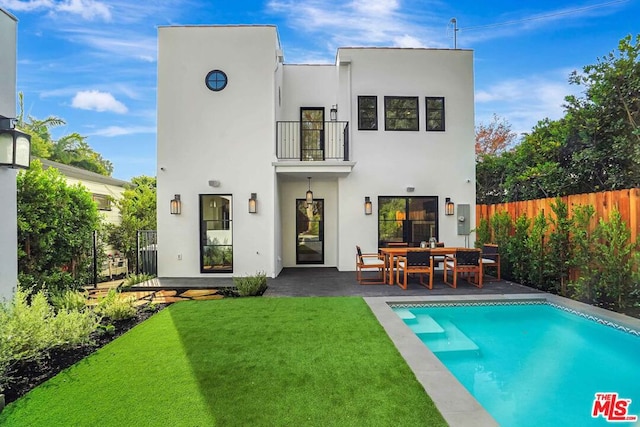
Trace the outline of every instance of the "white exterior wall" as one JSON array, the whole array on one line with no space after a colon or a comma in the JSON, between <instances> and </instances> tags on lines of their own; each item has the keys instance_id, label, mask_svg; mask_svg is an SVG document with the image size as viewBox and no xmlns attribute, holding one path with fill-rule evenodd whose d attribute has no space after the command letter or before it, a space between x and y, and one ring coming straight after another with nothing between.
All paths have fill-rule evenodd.
<instances>
[{"instance_id":1,"label":"white exterior wall","mask_svg":"<svg viewBox=\"0 0 640 427\"><path fill-rule=\"evenodd\" d=\"M224 275L200 274L200 258L198 194L233 194L233 225L234 275L254 274L258 270L275 277L283 267L296 267L296 217L295 200L304 197L308 184L306 176L312 176L311 187L315 199L324 199L324 266L335 266L342 271L354 270L354 245L360 245L368 252L376 250L378 238L377 203L378 196L438 196L439 239L449 246L471 245L472 239L457 235L457 216L444 215L445 198L471 207L470 225L475 223L475 174L472 52L463 50L359 48L339 49L335 65L281 65L278 38L274 27L168 27L159 29L158 94L158 187L159 277L219 277ZM349 121L351 167L342 161L318 162L278 161L275 156L276 121L300 121L300 107L324 107L327 122L331 106L338 104L338 121ZM384 131L384 96L416 96L419 100L419 131ZM378 100L378 131L358 131L357 96L373 96ZM426 132L425 97L445 97L445 132ZM204 76L216 68L228 74L229 84L222 92L210 92L204 85ZM168 204L176 193L182 196L182 215L170 215ZM259 214L247 214L247 200L251 192L258 193ZM365 216L363 210L365 195L373 200L373 215ZM208 180L219 180L219 188L208 187ZM340 162L348 166L336 169ZM407 186L416 188L410 194Z\"/></svg>"},{"instance_id":2,"label":"white exterior wall","mask_svg":"<svg viewBox=\"0 0 640 427\"><path fill-rule=\"evenodd\" d=\"M0 200L2 200L2 207L0 207L0 301L11 298L17 285L17 201L16 170L2 167L0 171ZM16 114L16 39L17 22L14 17L0 9L0 61L0 110L0 116L14 118Z\"/></svg>"},{"instance_id":3,"label":"white exterior wall","mask_svg":"<svg viewBox=\"0 0 640 427\"><path fill-rule=\"evenodd\" d=\"M369 252L377 248L377 196L439 196L439 239L449 246L465 246L465 238L457 235L456 216L444 216L444 201L447 196L456 204L471 204L470 224L475 224L475 177L473 85L472 51L460 50L404 49L339 49L338 59L350 60L350 65L340 67L351 69L341 72L340 91L344 92L351 88L351 158L358 162L350 176L340 179L339 210L340 224L338 245L342 250L339 255L339 270L353 270L355 245L360 245ZM419 101L419 131L385 131L384 118L384 96L417 96ZM357 126L357 96L378 96L378 131L358 131ZM445 96L445 132L426 132L425 97L434 97ZM372 197L374 215L365 216L363 211L364 196ZM409 194L406 189L410 185L416 190Z\"/></svg>"},{"instance_id":4,"label":"white exterior wall","mask_svg":"<svg viewBox=\"0 0 640 427\"><path fill-rule=\"evenodd\" d=\"M111 205L111 210L99 210L98 213L107 223L115 225L120 225L122 221L119 209L116 204L118 200L122 199L125 188L118 186L88 181L69 177L65 177L67 184L72 186L74 185L81 184L88 191L93 194L108 196L113 198Z\"/></svg>"},{"instance_id":5,"label":"white exterior wall","mask_svg":"<svg viewBox=\"0 0 640 427\"><path fill-rule=\"evenodd\" d=\"M159 30L158 86L158 276L163 277L220 277L225 275L200 274L199 209L199 194L233 194L233 225L234 275L251 274L262 271L271 276L276 275L275 232L275 180L271 164L274 154L276 79L278 39L275 27L257 26L253 27L163 27ZM224 71L228 77L228 86L220 92L210 91L205 85L205 75L215 68ZM181 194L182 215L170 215L169 203L175 194ZM251 193L258 193L258 214L248 214L248 200ZM220 186L216 188L209 186L209 180L220 180Z\"/></svg>"}]
</instances>

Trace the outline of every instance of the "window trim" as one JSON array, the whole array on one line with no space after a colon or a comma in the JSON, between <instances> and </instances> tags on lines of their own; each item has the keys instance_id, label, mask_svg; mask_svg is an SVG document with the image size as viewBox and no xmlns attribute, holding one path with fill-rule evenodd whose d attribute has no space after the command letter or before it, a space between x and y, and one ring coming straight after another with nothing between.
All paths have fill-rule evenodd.
<instances>
[{"instance_id":1,"label":"window trim","mask_svg":"<svg viewBox=\"0 0 640 427\"><path fill-rule=\"evenodd\" d=\"M419 131L419 97L415 96L384 96L384 111L385 127L385 131ZM387 102L389 100L393 100L395 99L408 99L415 100L415 122L416 120L415 128L391 128L389 125L389 119L386 112L391 111L388 109Z\"/></svg>"},{"instance_id":2,"label":"window trim","mask_svg":"<svg viewBox=\"0 0 640 427\"><path fill-rule=\"evenodd\" d=\"M427 132L443 132L446 130L445 109L445 97L441 96L437 97L430 96L425 98L425 108L426 112L425 117L425 127ZM429 104L429 100L442 100L442 106L441 110L437 109L436 111L441 111L441 127L436 129L430 128L429 125L429 111L430 113Z\"/></svg>"},{"instance_id":3,"label":"window trim","mask_svg":"<svg viewBox=\"0 0 640 427\"><path fill-rule=\"evenodd\" d=\"M358 130L369 131L377 131L379 122L378 117L378 111L377 96L373 95L363 95L357 97L358 103ZM374 123L373 127L362 127L362 119L361 112L362 114L361 104L361 100L365 99L373 99L374 103L373 111L374 113Z\"/></svg>"},{"instance_id":4,"label":"window trim","mask_svg":"<svg viewBox=\"0 0 640 427\"><path fill-rule=\"evenodd\" d=\"M100 211L111 211L113 210L112 205L112 197L111 197L107 195L96 193L92 193L92 199L96 205L97 209ZM104 207L101 207L101 201L104 201L105 203Z\"/></svg>"}]
</instances>

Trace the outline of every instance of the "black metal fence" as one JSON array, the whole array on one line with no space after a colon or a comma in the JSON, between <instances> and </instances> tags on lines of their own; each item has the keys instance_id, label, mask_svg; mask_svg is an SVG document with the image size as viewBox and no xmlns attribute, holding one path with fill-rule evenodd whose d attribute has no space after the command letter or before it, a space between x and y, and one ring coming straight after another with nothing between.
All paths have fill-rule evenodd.
<instances>
[{"instance_id":1,"label":"black metal fence","mask_svg":"<svg viewBox=\"0 0 640 427\"><path fill-rule=\"evenodd\" d=\"M146 274L156 276L157 274L157 230L141 230L137 232L136 265L136 274Z\"/></svg>"}]
</instances>

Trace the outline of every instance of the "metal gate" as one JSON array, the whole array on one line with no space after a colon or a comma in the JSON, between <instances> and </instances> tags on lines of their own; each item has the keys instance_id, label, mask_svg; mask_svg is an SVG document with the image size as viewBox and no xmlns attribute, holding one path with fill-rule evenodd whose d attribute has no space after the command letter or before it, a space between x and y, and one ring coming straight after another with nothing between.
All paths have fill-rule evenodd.
<instances>
[{"instance_id":1,"label":"metal gate","mask_svg":"<svg viewBox=\"0 0 640 427\"><path fill-rule=\"evenodd\" d=\"M137 241L136 274L145 274L155 276L157 275L157 230L139 230L137 233Z\"/></svg>"}]
</instances>

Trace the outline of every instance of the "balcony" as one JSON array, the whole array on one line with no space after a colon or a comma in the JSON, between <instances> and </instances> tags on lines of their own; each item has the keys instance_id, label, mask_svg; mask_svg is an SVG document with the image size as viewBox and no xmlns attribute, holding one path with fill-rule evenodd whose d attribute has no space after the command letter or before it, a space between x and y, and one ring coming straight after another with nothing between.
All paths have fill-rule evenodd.
<instances>
[{"instance_id":1,"label":"balcony","mask_svg":"<svg viewBox=\"0 0 640 427\"><path fill-rule=\"evenodd\" d=\"M349 161L349 123L341 121L277 121L276 126L276 156L279 161L284 160L301 161L299 162Z\"/></svg>"}]
</instances>

